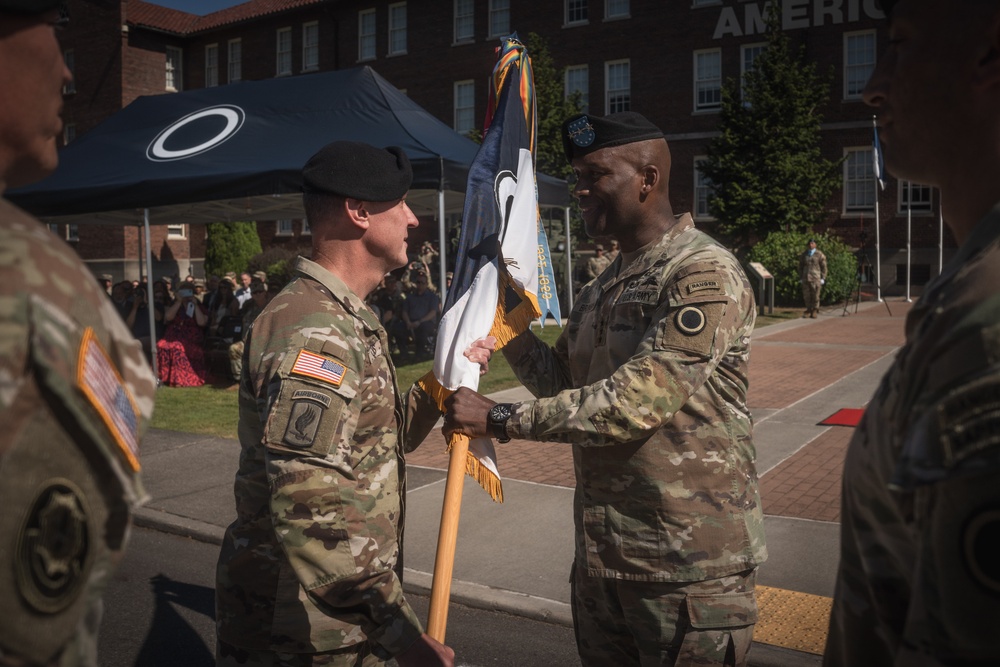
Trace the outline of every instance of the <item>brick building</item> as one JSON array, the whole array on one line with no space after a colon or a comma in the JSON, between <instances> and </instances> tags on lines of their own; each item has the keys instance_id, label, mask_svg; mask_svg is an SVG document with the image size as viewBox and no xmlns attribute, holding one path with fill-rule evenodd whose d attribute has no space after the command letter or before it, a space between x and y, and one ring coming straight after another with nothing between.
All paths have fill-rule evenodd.
<instances>
[{"instance_id":1,"label":"brick building","mask_svg":"<svg viewBox=\"0 0 1000 667\"><path fill-rule=\"evenodd\" d=\"M589 111L599 115L628 108L645 114L665 130L673 151L672 195L675 211L691 211L708 225L705 184L696 167L716 129L723 81L740 75L763 46L764 0L564 0L544 3L528 0L254 0L202 17L135 0L70 0L72 20L62 39L76 82L65 98L66 141L85 131L141 95L368 65L441 120L463 133L477 128L483 117L497 38L512 31L538 33L546 40L557 67L565 68L566 91L580 91ZM877 193L871 166L871 111L859 95L887 38L875 0L782 0L782 28L822 70L834 69L830 102L823 112L823 151L828 158L845 158L842 187L828 205L828 224L849 243L859 245L861 229L871 229L876 195L880 204L883 283L892 284L898 266L905 266L907 185L891 179L885 192ZM62 230L96 271L132 276L139 250L138 229L83 225ZM918 284L938 273L939 196L933 188L912 185L913 281ZM153 233L154 272L201 273L205 230L197 225L181 225ZM262 244L293 248L307 246L308 226L301 221L258 222ZM955 245L946 231L944 256Z\"/></svg>"}]
</instances>

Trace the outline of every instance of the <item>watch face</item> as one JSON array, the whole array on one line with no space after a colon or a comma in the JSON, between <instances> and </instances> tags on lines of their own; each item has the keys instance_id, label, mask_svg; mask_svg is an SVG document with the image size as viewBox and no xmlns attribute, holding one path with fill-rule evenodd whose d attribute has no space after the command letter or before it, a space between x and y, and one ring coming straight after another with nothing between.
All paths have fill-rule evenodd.
<instances>
[{"instance_id":1,"label":"watch face","mask_svg":"<svg viewBox=\"0 0 1000 667\"><path fill-rule=\"evenodd\" d=\"M501 423L506 421L511 415L511 411L508 404L498 404L493 406L489 412L489 418L491 422Z\"/></svg>"}]
</instances>

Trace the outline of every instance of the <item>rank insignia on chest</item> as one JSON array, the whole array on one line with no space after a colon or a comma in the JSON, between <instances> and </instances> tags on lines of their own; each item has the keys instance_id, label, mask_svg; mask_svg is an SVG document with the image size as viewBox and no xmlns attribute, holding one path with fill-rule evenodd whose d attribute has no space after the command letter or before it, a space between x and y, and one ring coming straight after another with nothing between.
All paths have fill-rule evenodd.
<instances>
[{"instance_id":1,"label":"rank insignia on chest","mask_svg":"<svg viewBox=\"0 0 1000 667\"><path fill-rule=\"evenodd\" d=\"M319 380L337 387L342 384L347 367L341 363L326 357L304 349L299 352L290 373Z\"/></svg>"},{"instance_id":2,"label":"rank insignia on chest","mask_svg":"<svg viewBox=\"0 0 1000 667\"><path fill-rule=\"evenodd\" d=\"M121 377L91 328L87 328L84 333L80 348L77 372L77 385L97 412L133 471L140 471L138 455L138 432L139 412Z\"/></svg>"}]
</instances>

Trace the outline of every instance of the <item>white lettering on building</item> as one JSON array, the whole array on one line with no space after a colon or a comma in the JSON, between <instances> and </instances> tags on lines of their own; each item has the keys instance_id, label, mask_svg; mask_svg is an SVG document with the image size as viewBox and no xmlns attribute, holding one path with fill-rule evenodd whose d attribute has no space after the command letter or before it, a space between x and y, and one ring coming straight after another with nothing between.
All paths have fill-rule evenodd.
<instances>
[{"instance_id":1,"label":"white lettering on building","mask_svg":"<svg viewBox=\"0 0 1000 667\"><path fill-rule=\"evenodd\" d=\"M782 30L793 30L857 22L863 18L884 19L884 15L876 5L876 0L782 0L781 11ZM713 39L719 39L725 37L741 37L765 33L766 27L766 18L770 2L747 2L742 4L742 18L737 6L726 6L721 8Z\"/></svg>"}]
</instances>

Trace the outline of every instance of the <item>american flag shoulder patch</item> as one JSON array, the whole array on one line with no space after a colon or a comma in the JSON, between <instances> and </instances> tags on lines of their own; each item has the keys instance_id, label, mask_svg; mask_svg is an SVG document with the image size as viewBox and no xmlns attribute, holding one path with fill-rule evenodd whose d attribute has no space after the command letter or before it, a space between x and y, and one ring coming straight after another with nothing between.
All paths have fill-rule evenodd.
<instances>
[{"instance_id":1,"label":"american flag shoulder patch","mask_svg":"<svg viewBox=\"0 0 1000 667\"><path fill-rule=\"evenodd\" d=\"M139 414L133 399L116 368L96 337L93 330L88 327L84 332L78 357L77 384L92 406L97 412L133 471L140 471L138 435Z\"/></svg>"},{"instance_id":2,"label":"american flag shoulder patch","mask_svg":"<svg viewBox=\"0 0 1000 667\"><path fill-rule=\"evenodd\" d=\"M327 357L304 349L300 350L290 373L321 380L338 388L342 383L347 369L345 365Z\"/></svg>"}]
</instances>

